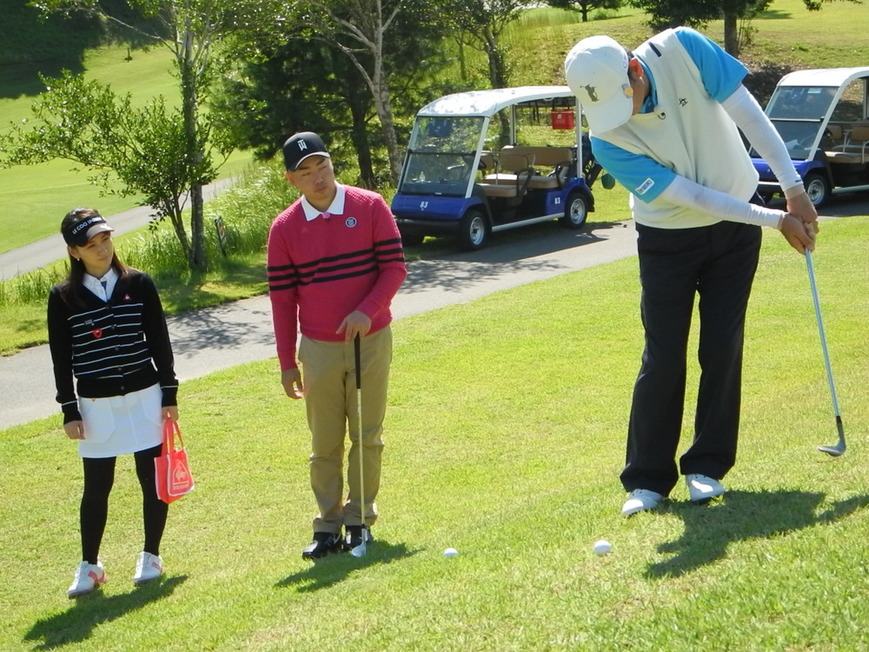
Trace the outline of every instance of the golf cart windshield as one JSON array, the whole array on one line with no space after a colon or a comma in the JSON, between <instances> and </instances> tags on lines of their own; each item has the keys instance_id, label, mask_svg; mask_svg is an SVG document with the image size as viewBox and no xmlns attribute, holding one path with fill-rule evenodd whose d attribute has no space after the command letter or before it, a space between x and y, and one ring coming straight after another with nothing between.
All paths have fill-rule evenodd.
<instances>
[{"instance_id":1,"label":"golf cart windshield","mask_svg":"<svg viewBox=\"0 0 869 652\"><path fill-rule=\"evenodd\" d=\"M419 116L408 147L404 173L398 191L407 194L431 194L464 197L470 178L476 171L473 165L484 121L483 116L465 117L433 117Z\"/></svg>"},{"instance_id":2,"label":"golf cart windshield","mask_svg":"<svg viewBox=\"0 0 869 652\"><path fill-rule=\"evenodd\" d=\"M815 86L787 86L777 88L769 103L767 114L784 141L792 160L805 160L808 156L820 128L837 91L837 87ZM759 156L754 151L753 156Z\"/></svg>"}]
</instances>

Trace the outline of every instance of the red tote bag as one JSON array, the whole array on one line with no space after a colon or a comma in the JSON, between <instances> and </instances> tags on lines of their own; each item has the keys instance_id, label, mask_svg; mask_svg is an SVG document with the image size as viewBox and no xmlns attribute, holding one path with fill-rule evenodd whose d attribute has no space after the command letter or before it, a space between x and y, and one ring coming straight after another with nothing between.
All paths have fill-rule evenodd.
<instances>
[{"instance_id":1,"label":"red tote bag","mask_svg":"<svg viewBox=\"0 0 869 652\"><path fill-rule=\"evenodd\" d=\"M156 482L158 499L168 504L189 493L194 489L195 484L189 467L188 458L177 422L165 419L163 429L163 441L162 454L155 459ZM175 448L175 435L177 435L180 448Z\"/></svg>"}]
</instances>

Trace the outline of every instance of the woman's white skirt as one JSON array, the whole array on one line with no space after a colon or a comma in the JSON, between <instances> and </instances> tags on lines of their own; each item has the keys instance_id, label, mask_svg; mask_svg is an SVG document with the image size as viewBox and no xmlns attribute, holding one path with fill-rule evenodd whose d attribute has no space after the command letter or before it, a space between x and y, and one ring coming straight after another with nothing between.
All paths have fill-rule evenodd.
<instances>
[{"instance_id":1,"label":"woman's white skirt","mask_svg":"<svg viewBox=\"0 0 869 652\"><path fill-rule=\"evenodd\" d=\"M79 397L78 403L84 426L84 439L79 441L78 451L80 456L86 458L103 458L129 454L150 448L162 443L162 391L158 383L148 388L121 396L91 399Z\"/></svg>"}]
</instances>

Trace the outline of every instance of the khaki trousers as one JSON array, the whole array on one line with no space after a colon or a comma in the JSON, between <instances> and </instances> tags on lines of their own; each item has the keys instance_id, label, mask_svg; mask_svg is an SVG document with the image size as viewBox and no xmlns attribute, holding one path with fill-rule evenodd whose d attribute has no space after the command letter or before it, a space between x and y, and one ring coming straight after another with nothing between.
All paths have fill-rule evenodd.
<instances>
[{"instance_id":1,"label":"khaki trousers","mask_svg":"<svg viewBox=\"0 0 869 652\"><path fill-rule=\"evenodd\" d=\"M313 521L313 531L338 533L343 525L361 525L359 490L358 436L354 342L325 342L302 337L299 349L308 423L312 437L312 452L310 458L310 478L319 513ZM382 425L385 416L388 378L392 355L392 335L390 326L361 339L361 400L365 502L365 523L371 526L377 519L376 497L379 491L382 453ZM343 470L345 440L348 430L351 444L347 462L348 496L344 501Z\"/></svg>"}]
</instances>

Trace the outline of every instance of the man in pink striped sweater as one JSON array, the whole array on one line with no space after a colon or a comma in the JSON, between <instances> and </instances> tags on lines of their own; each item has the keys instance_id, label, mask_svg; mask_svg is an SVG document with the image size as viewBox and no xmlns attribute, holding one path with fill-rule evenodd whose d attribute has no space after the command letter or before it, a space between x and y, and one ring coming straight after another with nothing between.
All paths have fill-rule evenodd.
<instances>
[{"instance_id":1,"label":"man in pink striped sweater","mask_svg":"<svg viewBox=\"0 0 869 652\"><path fill-rule=\"evenodd\" d=\"M320 511L313 521L314 539L302 552L303 558L315 560L340 549L349 550L371 539L370 528L377 520L376 498L380 482L382 433L392 346L390 303L407 276L400 236L390 209L378 193L336 183L330 154L318 134L301 131L288 139L283 147L287 181L300 190L301 197L273 220L268 239L268 283L282 384L288 398L305 400L308 423L312 438L309 478ZM358 448L356 420L354 339L358 334L361 339L362 421L365 500L358 495ZM349 423L351 445L348 457L348 497L344 500L344 445Z\"/></svg>"}]
</instances>

